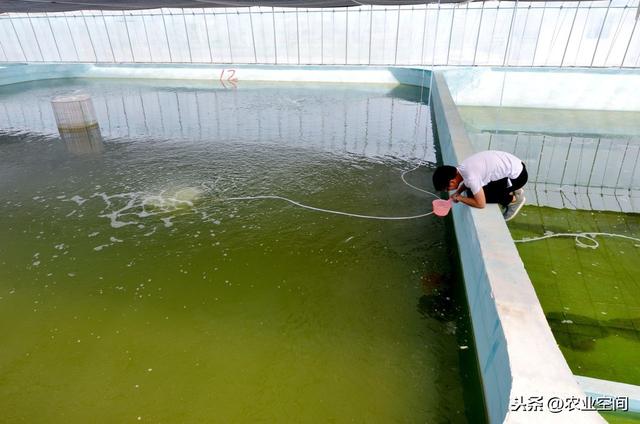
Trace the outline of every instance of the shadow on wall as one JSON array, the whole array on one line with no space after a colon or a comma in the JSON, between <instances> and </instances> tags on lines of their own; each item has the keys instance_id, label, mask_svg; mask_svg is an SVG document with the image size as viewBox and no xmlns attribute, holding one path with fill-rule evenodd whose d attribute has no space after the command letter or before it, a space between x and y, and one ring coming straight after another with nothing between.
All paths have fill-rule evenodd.
<instances>
[{"instance_id":1,"label":"shadow on wall","mask_svg":"<svg viewBox=\"0 0 640 424\"><path fill-rule=\"evenodd\" d=\"M597 320L586 316L561 312L550 312L545 315L557 341L561 346L580 351L589 351L594 349L598 340L611 336L620 336L635 341L640 340L640 317L628 319L620 318L608 320Z\"/></svg>"},{"instance_id":2,"label":"shadow on wall","mask_svg":"<svg viewBox=\"0 0 640 424\"><path fill-rule=\"evenodd\" d=\"M430 93L428 88L423 88L417 87L410 85L402 84L394 87L387 95L387 97L395 98L399 98L413 103L417 103L427 105Z\"/></svg>"}]
</instances>

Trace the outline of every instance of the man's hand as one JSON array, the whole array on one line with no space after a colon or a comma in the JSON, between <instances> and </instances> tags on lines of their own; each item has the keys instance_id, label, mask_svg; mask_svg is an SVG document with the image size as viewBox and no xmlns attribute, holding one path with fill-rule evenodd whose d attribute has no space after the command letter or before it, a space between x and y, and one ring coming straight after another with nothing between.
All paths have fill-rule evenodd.
<instances>
[{"instance_id":1,"label":"man's hand","mask_svg":"<svg viewBox=\"0 0 640 424\"><path fill-rule=\"evenodd\" d=\"M455 193L452 197L454 200L454 202L460 202L472 207L479 208L484 208L486 205L486 201L484 192L485 191L481 190L472 197L463 196Z\"/></svg>"}]
</instances>

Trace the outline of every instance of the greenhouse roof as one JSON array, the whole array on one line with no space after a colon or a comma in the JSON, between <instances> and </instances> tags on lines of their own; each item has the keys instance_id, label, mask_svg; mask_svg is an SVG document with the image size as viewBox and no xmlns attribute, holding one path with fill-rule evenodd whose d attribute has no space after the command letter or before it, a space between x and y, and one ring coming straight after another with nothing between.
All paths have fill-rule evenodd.
<instances>
[{"instance_id":1,"label":"greenhouse roof","mask_svg":"<svg viewBox=\"0 0 640 424\"><path fill-rule=\"evenodd\" d=\"M413 0L254 0L130 0L57 0L53 1L39 0L0 0L0 13L29 13L58 12L84 10L129 10L163 8L193 8L216 7L244 7L255 6L278 7L301 7L308 8L331 7L342 7L366 5L403 5L433 3L464 3L470 0L427 0L423 1Z\"/></svg>"}]
</instances>

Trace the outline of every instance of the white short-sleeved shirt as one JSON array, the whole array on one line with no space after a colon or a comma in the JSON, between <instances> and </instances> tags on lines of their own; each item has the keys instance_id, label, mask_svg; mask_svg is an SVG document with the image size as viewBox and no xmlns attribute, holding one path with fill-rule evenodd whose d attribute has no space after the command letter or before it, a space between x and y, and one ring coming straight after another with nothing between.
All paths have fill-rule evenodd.
<instances>
[{"instance_id":1,"label":"white short-sleeved shirt","mask_svg":"<svg viewBox=\"0 0 640 424\"><path fill-rule=\"evenodd\" d=\"M507 177L511 179L517 178L523 170L523 165L521 160L515 156L509 153L501 151L483 151L470 156L459 164L457 168L463 179L464 185L471 190L474 195L490 182L499 180ZM509 186L511 186L511 182L507 180Z\"/></svg>"}]
</instances>

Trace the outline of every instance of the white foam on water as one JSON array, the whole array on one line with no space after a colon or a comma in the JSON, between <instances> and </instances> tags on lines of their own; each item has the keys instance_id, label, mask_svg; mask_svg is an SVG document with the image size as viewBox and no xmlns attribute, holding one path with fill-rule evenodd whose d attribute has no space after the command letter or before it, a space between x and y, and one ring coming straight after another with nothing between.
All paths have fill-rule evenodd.
<instances>
[{"instance_id":1,"label":"white foam on water","mask_svg":"<svg viewBox=\"0 0 640 424\"><path fill-rule=\"evenodd\" d=\"M139 220L162 215L180 210L191 211L194 207L194 202L203 195L206 191L212 189L203 183L203 188L195 187L184 187L169 189L163 189L156 193L146 192L129 192L110 195L104 192L93 193L92 198L100 198L105 202L105 207L99 216L110 219L111 228L120 228L130 225L136 225L141 229L145 227ZM159 217L166 227L170 227L174 224L170 221L173 217L165 218Z\"/></svg>"},{"instance_id":2,"label":"white foam on water","mask_svg":"<svg viewBox=\"0 0 640 424\"><path fill-rule=\"evenodd\" d=\"M84 204L88 199L85 199L78 195L74 195L69 201L72 201L76 203L80 206Z\"/></svg>"}]
</instances>

